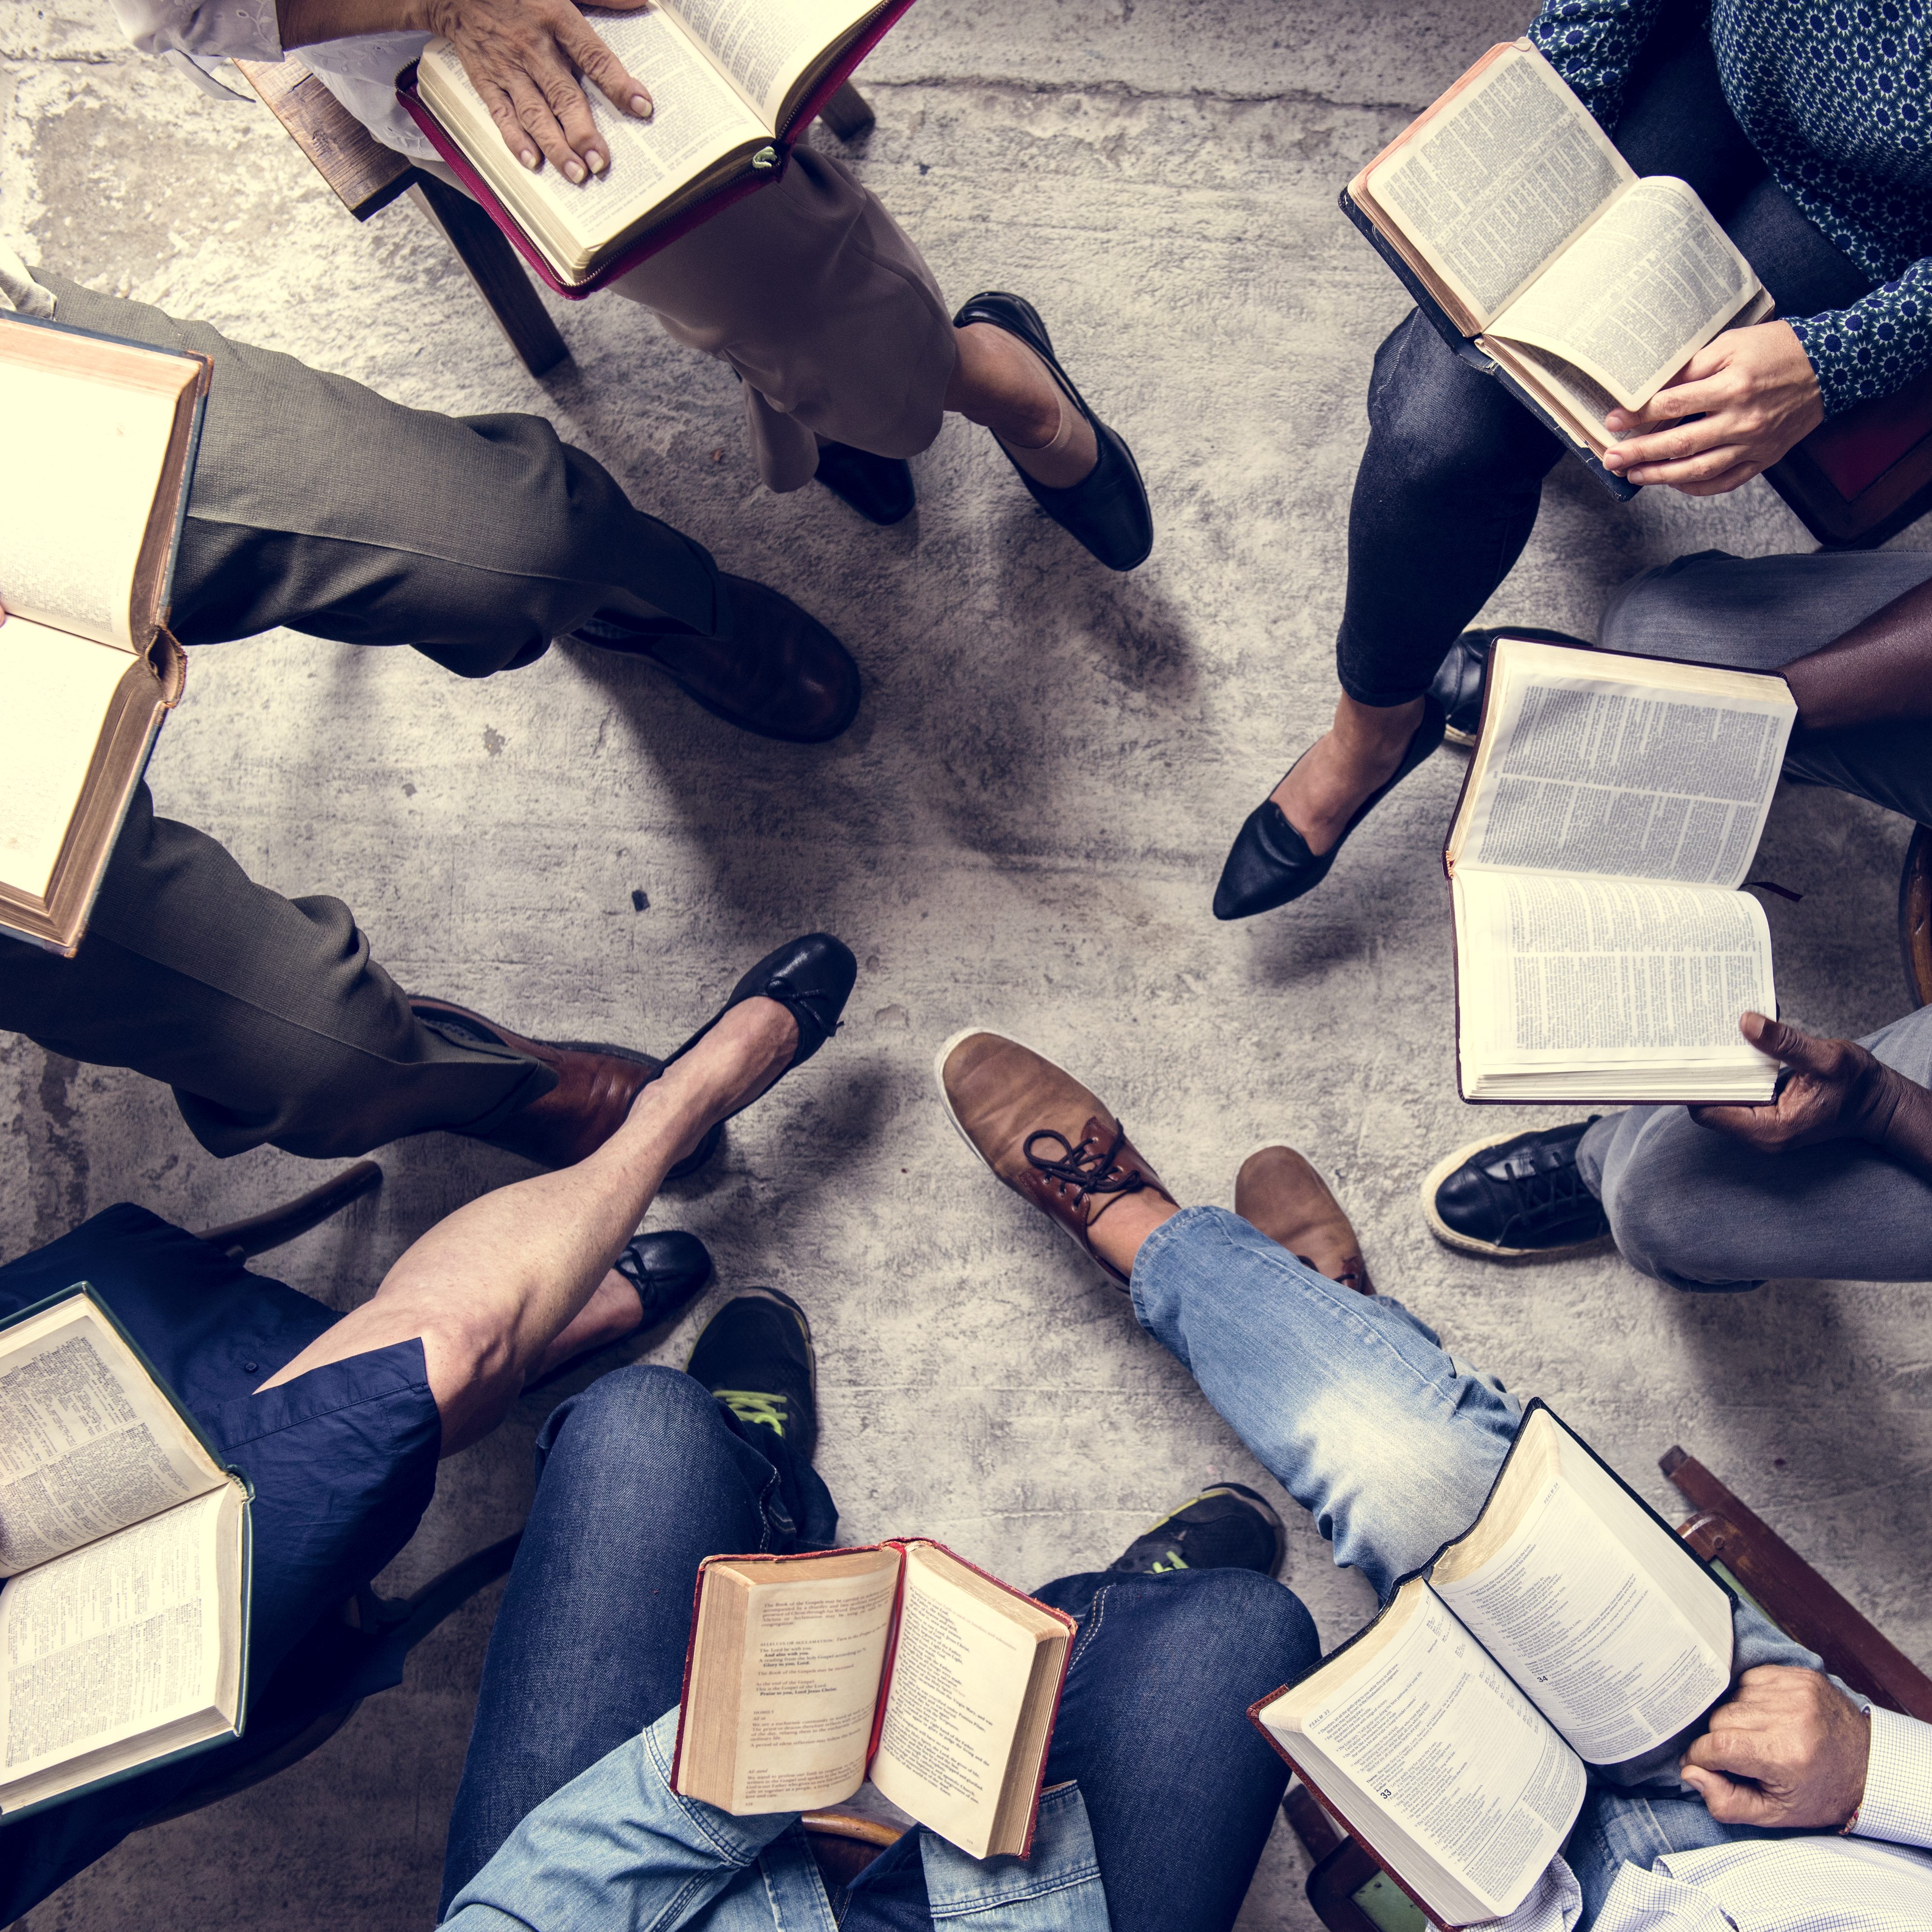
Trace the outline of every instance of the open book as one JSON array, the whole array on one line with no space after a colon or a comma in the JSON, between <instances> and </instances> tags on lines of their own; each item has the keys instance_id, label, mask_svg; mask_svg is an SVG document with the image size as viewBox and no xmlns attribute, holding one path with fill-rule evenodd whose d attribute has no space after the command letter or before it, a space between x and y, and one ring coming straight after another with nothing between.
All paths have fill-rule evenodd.
<instances>
[{"instance_id":1,"label":"open book","mask_svg":"<svg viewBox=\"0 0 1932 1932\"><path fill-rule=\"evenodd\" d=\"M1462 1098L1473 1101L1766 1101L1772 1097L1778 1066L1742 1039L1738 1021L1748 1010L1776 1016L1769 931L1759 902L1741 890L1775 790L1796 706L1782 677L1501 637L1492 650L1480 731L1445 848L1455 934L1459 1078Z\"/></svg>"},{"instance_id":2,"label":"open book","mask_svg":"<svg viewBox=\"0 0 1932 1932\"><path fill-rule=\"evenodd\" d=\"M700 1567L673 1776L675 1790L737 1815L822 1808L853 1797L869 1777L877 1792L974 1857L1028 1852L1074 1622L991 1578L933 1541L893 1540L878 1545L795 1556L711 1557Z\"/></svg>"},{"instance_id":3,"label":"open book","mask_svg":"<svg viewBox=\"0 0 1932 1932\"><path fill-rule=\"evenodd\" d=\"M1670 177L1638 178L1573 92L1527 40L1495 46L1352 180L1342 205L1391 265L1427 316L1464 360L1499 378L1622 496L1635 491L1596 461L1616 438L1604 420L1612 408L1640 409L1720 331L1764 320L1774 305L1752 269L1687 183Z\"/></svg>"},{"instance_id":4,"label":"open book","mask_svg":"<svg viewBox=\"0 0 1932 1932\"><path fill-rule=\"evenodd\" d=\"M26 1311L0 1330L0 1813L8 1816L240 1734L244 1711L250 1593L249 1487L245 1477L219 1464L196 1426L84 1283Z\"/></svg>"},{"instance_id":5,"label":"open book","mask_svg":"<svg viewBox=\"0 0 1932 1932\"><path fill-rule=\"evenodd\" d=\"M189 488L209 361L0 313L0 412L10 454L0 474L0 926L68 956L77 948L103 872L163 718L181 694L185 658L164 628L173 555Z\"/></svg>"},{"instance_id":6,"label":"open book","mask_svg":"<svg viewBox=\"0 0 1932 1932\"><path fill-rule=\"evenodd\" d=\"M752 190L778 179L793 142L912 0L657 0L647 9L622 14L586 9L590 24L651 94L656 112L645 121L617 111L587 80L584 90L609 157L608 169L575 186L550 164L528 171L514 157L449 43L436 39L399 79L398 96L413 119L547 284L564 296L586 296Z\"/></svg>"},{"instance_id":7,"label":"open book","mask_svg":"<svg viewBox=\"0 0 1932 1932\"><path fill-rule=\"evenodd\" d=\"M1264 1736L1438 1927L1456 1927L1508 1915L1520 1905L1563 1844L1585 1797L1585 1766L1620 1765L1666 1746L1699 1720L1728 1690L1733 1657L1731 1598L1695 1555L1540 1401L1533 1403L1476 1524L1399 1588L1368 1628L1292 1684L1256 1702L1249 1713Z\"/></svg>"}]
</instances>

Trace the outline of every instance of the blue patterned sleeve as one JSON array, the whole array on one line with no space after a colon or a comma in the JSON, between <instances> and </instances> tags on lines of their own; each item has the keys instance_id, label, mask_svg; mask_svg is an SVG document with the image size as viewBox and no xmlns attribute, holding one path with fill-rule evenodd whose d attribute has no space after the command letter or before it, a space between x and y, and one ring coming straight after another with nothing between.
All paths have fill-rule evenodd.
<instances>
[{"instance_id":1,"label":"blue patterned sleeve","mask_svg":"<svg viewBox=\"0 0 1932 1932\"><path fill-rule=\"evenodd\" d=\"M1613 133L1624 106L1623 93L1635 58L1657 22L1666 0L1546 0L1527 36L1580 98L1605 131Z\"/></svg>"},{"instance_id":2,"label":"blue patterned sleeve","mask_svg":"<svg viewBox=\"0 0 1932 1932\"><path fill-rule=\"evenodd\" d=\"M1789 320L1818 376L1825 412L1828 418L1857 402L1894 394L1932 367L1932 256L1927 256L1845 309Z\"/></svg>"}]
</instances>

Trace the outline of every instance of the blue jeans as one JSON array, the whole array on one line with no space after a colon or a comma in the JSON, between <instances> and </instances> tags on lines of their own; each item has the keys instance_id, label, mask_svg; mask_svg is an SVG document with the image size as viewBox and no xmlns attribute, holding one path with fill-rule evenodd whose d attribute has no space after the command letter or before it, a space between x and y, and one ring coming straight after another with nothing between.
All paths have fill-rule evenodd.
<instances>
[{"instance_id":1,"label":"blue jeans","mask_svg":"<svg viewBox=\"0 0 1932 1932\"><path fill-rule=\"evenodd\" d=\"M662 1367L633 1366L609 1374L553 1412L540 1439L538 1492L489 1649L476 1722L449 1831L444 1908L534 1806L678 1701L697 1567L706 1555L812 1546L831 1540L836 1519L824 1484L769 1430L743 1426L688 1377ZM1245 1720L1246 1706L1307 1666L1319 1652L1312 1622L1292 1592L1247 1571L1195 1571L1150 1577L1091 1574L1060 1579L1036 1594L1081 1620L1046 1776L1049 1784L1077 1778L1090 1822L1115 1932L1222 1932L1232 1923L1270 1831L1286 1782L1285 1767ZM844 1932L932 1925L910 1836L854 1887Z\"/></svg>"},{"instance_id":2,"label":"blue jeans","mask_svg":"<svg viewBox=\"0 0 1932 1932\"><path fill-rule=\"evenodd\" d=\"M1521 1422L1522 1404L1497 1382L1451 1358L1434 1333L1387 1296L1364 1297L1318 1274L1239 1218L1217 1208L1189 1208L1158 1227L1142 1246L1132 1274L1132 1298L1140 1323L1191 1370L1205 1396L1334 1546L1336 1562L1360 1570L1385 1602L1396 1583L1471 1525L1480 1510ZM1626 1771L1631 1780L1664 1772L1664 1784L1638 1792L1597 1782L1566 1851L1593 1915L1626 1856L1700 1847L1747 1834L1714 1822L1700 1802L1682 1797L1665 1767L1682 1747L1676 1742ZM1736 1672L1768 1663L1821 1668L1819 1658L1781 1635L1748 1606L1736 1610Z\"/></svg>"},{"instance_id":3,"label":"blue jeans","mask_svg":"<svg viewBox=\"0 0 1932 1932\"><path fill-rule=\"evenodd\" d=\"M1371 434L1357 476L1349 516L1348 591L1336 646L1339 681L1349 696L1371 706L1397 706L1423 693L1453 641L1513 568L1536 522L1543 479L1562 453L1557 440L1496 381L1462 362L1420 312L1412 313L1382 344L1375 360L1367 402ZM1654 29L1628 90L1630 104L1614 132L1617 145L1639 174L1676 176L1694 187L1788 316L1810 314L1854 302L1874 285L1776 187L1725 103L1700 9L1684 8Z\"/></svg>"}]
</instances>

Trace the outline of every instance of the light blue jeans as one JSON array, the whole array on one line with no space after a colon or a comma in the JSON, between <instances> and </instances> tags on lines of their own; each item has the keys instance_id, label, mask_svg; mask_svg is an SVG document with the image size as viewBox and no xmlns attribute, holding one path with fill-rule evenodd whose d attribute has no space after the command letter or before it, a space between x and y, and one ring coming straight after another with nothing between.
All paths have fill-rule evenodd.
<instances>
[{"instance_id":1,"label":"light blue jeans","mask_svg":"<svg viewBox=\"0 0 1932 1932\"><path fill-rule=\"evenodd\" d=\"M1364 1297L1319 1275L1231 1212L1198 1206L1183 1210L1148 1236L1134 1264L1130 1292L1140 1323L1191 1370L1208 1399L1334 1545L1336 1563L1359 1570L1385 1602L1397 1582L1470 1526L1480 1510L1520 1424L1522 1404L1496 1379L1454 1359L1432 1331L1387 1296ZM1648 1868L1658 1854L1718 1844L1747 1833L1715 1822L1698 1798L1684 1796L1672 1773L1682 1739L1606 1777L1594 1773L1592 1790L1565 1852L1585 1894L1587 1926L1626 1858ZM1764 1664L1821 1667L1819 1658L1785 1637L1748 1605L1736 1609L1736 1672Z\"/></svg>"}]
</instances>

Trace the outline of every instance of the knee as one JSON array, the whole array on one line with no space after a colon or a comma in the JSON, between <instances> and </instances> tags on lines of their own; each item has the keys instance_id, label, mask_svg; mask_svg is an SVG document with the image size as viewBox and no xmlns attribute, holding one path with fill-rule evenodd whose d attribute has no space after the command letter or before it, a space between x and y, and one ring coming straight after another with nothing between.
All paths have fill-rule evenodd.
<instances>
[{"instance_id":1,"label":"knee","mask_svg":"<svg viewBox=\"0 0 1932 1932\"><path fill-rule=\"evenodd\" d=\"M610 1372L553 1411L538 1438L539 1465L558 1450L593 1462L608 1478L633 1469L641 1480L661 1481L668 1471L688 1472L705 1465L712 1456L729 1457L733 1439L710 1394L689 1376L660 1365L634 1364Z\"/></svg>"},{"instance_id":2,"label":"knee","mask_svg":"<svg viewBox=\"0 0 1932 1932\"><path fill-rule=\"evenodd\" d=\"M1515 469L1512 434L1520 426L1498 415L1495 404L1534 428L1534 422L1497 386L1458 362L1420 314L1412 315L1384 341L1376 356L1368 397L1370 445L1364 461L1364 478L1378 488L1430 496L1464 490Z\"/></svg>"},{"instance_id":3,"label":"knee","mask_svg":"<svg viewBox=\"0 0 1932 1932\"><path fill-rule=\"evenodd\" d=\"M1698 1157L1706 1150L1689 1137L1702 1134L1680 1108L1658 1110L1637 1129L1636 1144L1619 1163L1612 1180L1603 1190L1602 1202L1617 1249L1626 1262L1643 1274L1678 1286L1730 1286L1732 1272L1712 1247L1715 1228Z\"/></svg>"},{"instance_id":4,"label":"knee","mask_svg":"<svg viewBox=\"0 0 1932 1932\"><path fill-rule=\"evenodd\" d=\"M1163 1613L1169 1636L1231 1684L1268 1679L1262 1691L1298 1675L1316 1661L1321 1652L1318 1634L1310 1613L1294 1592L1270 1576L1247 1570L1217 1569L1180 1572L1158 1580L1160 1594L1153 1599Z\"/></svg>"}]
</instances>

